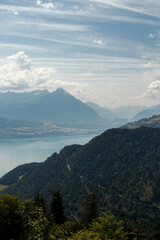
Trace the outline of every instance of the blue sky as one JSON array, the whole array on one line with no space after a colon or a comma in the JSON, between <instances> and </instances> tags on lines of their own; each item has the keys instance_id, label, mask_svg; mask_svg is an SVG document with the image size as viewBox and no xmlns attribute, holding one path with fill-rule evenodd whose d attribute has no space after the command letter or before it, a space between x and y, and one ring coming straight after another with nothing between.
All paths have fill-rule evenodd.
<instances>
[{"instance_id":1,"label":"blue sky","mask_svg":"<svg viewBox=\"0 0 160 240\"><path fill-rule=\"evenodd\" d=\"M91 101L107 107L115 107L127 105L135 105L139 104L148 105L159 104L160 98L160 1L156 0L88 0L61 0L57 1L47 0L26 0L21 1L13 0L0 0L0 91L30 91L36 89L47 89L52 92L58 87L62 87L76 97L84 101Z\"/></svg>"}]
</instances>

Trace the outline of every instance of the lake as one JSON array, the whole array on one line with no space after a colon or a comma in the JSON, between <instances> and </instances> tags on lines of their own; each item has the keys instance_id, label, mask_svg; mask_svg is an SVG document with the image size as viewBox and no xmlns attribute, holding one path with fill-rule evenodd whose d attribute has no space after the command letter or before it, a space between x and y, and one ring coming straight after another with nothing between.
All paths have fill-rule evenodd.
<instances>
[{"instance_id":1,"label":"lake","mask_svg":"<svg viewBox=\"0 0 160 240\"><path fill-rule=\"evenodd\" d=\"M89 135L69 136L58 136L45 138L23 139L10 139L0 140L0 177L17 166L25 163L36 162L41 162L43 161L53 153L58 152L65 146L73 144L85 144L95 136L95 134L87 134Z\"/></svg>"}]
</instances>

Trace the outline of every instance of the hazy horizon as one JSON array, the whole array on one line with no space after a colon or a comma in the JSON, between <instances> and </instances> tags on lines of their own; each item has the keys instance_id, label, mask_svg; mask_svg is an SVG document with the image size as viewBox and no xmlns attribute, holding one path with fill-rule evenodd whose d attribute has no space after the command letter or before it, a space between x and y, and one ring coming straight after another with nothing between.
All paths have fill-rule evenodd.
<instances>
[{"instance_id":1,"label":"hazy horizon","mask_svg":"<svg viewBox=\"0 0 160 240\"><path fill-rule=\"evenodd\" d=\"M160 54L158 50L160 45L160 2L156 0L154 2L150 0L146 1L116 0L59 0L55 1L49 0L22 1L14 0L1 0L0 7L0 88L0 92L7 91L28 91L48 89L50 91L54 91L60 86L75 97L85 102L87 101L96 103L109 108L132 105L141 105L150 106L159 104L160 100Z\"/></svg>"}]
</instances>

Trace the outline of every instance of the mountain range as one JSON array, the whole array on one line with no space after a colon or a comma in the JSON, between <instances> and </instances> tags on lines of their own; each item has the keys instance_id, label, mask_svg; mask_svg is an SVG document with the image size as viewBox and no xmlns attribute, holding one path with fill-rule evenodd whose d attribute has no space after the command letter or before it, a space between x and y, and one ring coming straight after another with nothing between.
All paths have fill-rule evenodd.
<instances>
[{"instance_id":1,"label":"mountain range","mask_svg":"<svg viewBox=\"0 0 160 240\"><path fill-rule=\"evenodd\" d=\"M25 120L35 120L52 121L60 123L75 123L88 124L86 123L95 124L101 124L102 120L95 111L79 100L75 98L63 89L59 88L55 91L50 94L47 90L41 91L36 91L29 93L14 93L10 92L6 93L0 93L0 113L2 117L7 118L13 118Z\"/></svg>"},{"instance_id":2,"label":"mountain range","mask_svg":"<svg viewBox=\"0 0 160 240\"><path fill-rule=\"evenodd\" d=\"M148 118L153 116L154 115L160 115L160 105L156 105L156 106L149 107L146 109L137 113L131 120L132 121L136 121L144 118Z\"/></svg>"},{"instance_id":3,"label":"mountain range","mask_svg":"<svg viewBox=\"0 0 160 240\"><path fill-rule=\"evenodd\" d=\"M68 146L61 150L59 154L55 153L45 161L29 168L29 171L22 170L24 166L17 168L0 179L0 184L8 185L10 186L3 191L7 193L18 196L23 199L33 198L37 192L49 200L49 190L54 189L60 189L64 197L65 206L69 216L76 215L83 197L87 192L94 192L98 195L100 199L101 208L105 208L111 211L118 216L123 210L131 220L137 219L141 221L144 226L152 226L158 216L157 210L159 207L160 191L159 187L160 181L160 164L159 160L160 152L160 128L142 128L133 129L111 129L94 138L88 143L84 145L74 145Z\"/></svg>"}]
</instances>

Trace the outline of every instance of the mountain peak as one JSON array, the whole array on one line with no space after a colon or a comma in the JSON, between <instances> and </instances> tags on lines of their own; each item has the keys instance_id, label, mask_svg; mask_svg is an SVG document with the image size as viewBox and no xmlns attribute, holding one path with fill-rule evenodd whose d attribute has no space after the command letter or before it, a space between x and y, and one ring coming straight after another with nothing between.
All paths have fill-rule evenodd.
<instances>
[{"instance_id":1,"label":"mountain peak","mask_svg":"<svg viewBox=\"0 0 160 240\"><path fill-rule=\"evenodd\" d=\"M69 93L62 88L60 87L56 89L55 92L68 94Z\"/></svg>"}]
</instances>

